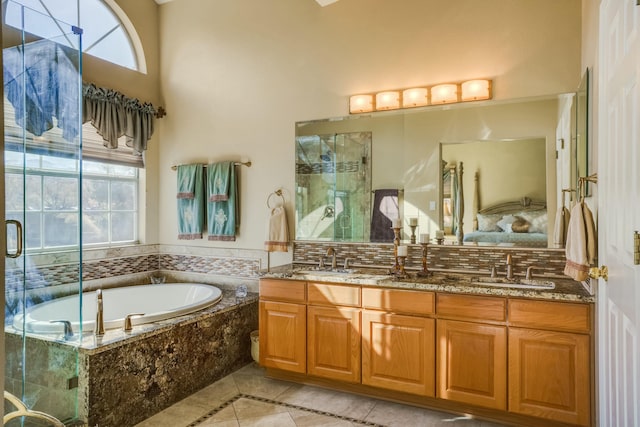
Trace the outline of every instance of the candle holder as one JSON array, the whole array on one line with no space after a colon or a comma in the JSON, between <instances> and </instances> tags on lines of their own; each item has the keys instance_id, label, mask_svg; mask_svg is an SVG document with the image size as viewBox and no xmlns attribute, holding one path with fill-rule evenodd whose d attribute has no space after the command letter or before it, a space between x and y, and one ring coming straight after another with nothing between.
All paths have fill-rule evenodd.
<instances>
[{"instance_id":1,"label":"candle holder","mask_svg":"<svg viewBox=\"0 0 640 427\"><path fill-rule=\"evenodd\" d=\"M422 277L427 277L431 275L432 273L428 270L427 266L428 246L428 242L424 243L421 243L422 249L422 270L417 273L417 276Z\"/></svg>"},{"instance_id":2,"label":"candle holder","mask_svg":"<svg viewBox=\"0 0 640 427\"><path fill-rule=\"evenodd\" d=\"M405 270L406 256L398 256L399 269L395 275L395 277L400 279L409 277Z\"/></svg>"},{"instance_id":3,"label":"candle holder","mask_svg":"<svg viewBox=\"0 0 640 427\"><path fill-rule=\"evenodd\" d=\"M397 227L393 227L394 235L394 254L393 252L394 260L394 264L390 270L389 269L389 274L396 275L400 269L399 263L398 260L398 249L397 249L400 243L400 232L401 228Z\"/></svg>"},{"instance_id":4,"label":"candle holder","mask_svg":"<svg viewBox=\"0 0 640 427\"><path fill-rule=\"evenodd\" d=\"M440 238L436 238L437 243L438 245L442 245L444 242L444 238L442 237Z\"/></svg>"},{"instance_id":5,"label":"candle holder","mask_svg":"<svg viewBox=\"0 0 640 427\"><path fill-rule=\"evenodd\" d=\"M411 231L410 243L413 244L417 243L416 242L416 235L415 233L417 225L410 225Z\"/></svg>"}]
</instances>

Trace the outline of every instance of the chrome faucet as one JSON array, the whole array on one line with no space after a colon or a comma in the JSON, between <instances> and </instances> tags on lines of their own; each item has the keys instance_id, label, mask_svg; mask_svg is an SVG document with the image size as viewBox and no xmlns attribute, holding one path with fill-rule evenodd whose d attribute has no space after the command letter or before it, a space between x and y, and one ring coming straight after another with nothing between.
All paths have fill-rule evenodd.
<instances>
[{"instance_id":1,"label":"chrome faucet","mask_svg":"<svg viewBox=\"0 0 640 427\"><path fill-rule=\"evenodd\" d=\"M100 336L104 335L105 331L104 327L103 304L103 298L101 289L97 289L96 292L97 307L96 308L96 319L94 333L96 336Z\"/></svg>"},{"instance_id":2,"label":"chrome faucet","mask_svg":"<svg viewBox=\"0 0 640 427\"><path fill-rule=\"evenodd\" d=\"M72 327L71 322L67 320L51 320L50 323L60 323L62 324L64 329L64 333L63 335L65 340L68 340L74 337L74 335Z\"/></svg>"},{"instance_id":3,"label":"chrome faucet","mask_svg":"<svg viewBox=\"0 0 640 427\"><path fill-rule=\"evenodd\" d=\"M326 256L331 256L332 258L331 268L335 270L337 267L337 257L336 250L332 247L330 247L327 249Z\"/></svg>"},{"instance_id":4,"label":"chrome faucet","mask_svg":"<svg viewBox=\"0 0 640 427\"><path fill-rule=\"evenodd\" d=\"M536 267L532 266L528 266L526 270L526 274L525 278L526 280L530 280L533 279L533 269Z\"/></svg>"},{"instance_id":5,"label":"chrome faucet","mask_svg":"<svg viewBox=\"0 0 640 427\"><path fill-rule=\"evenodd\" d=\"M346 270L350 268L350 263L352 260L352 258L346 257L344 261L344 265L343 266L344 270Z\"/></svg>"},{"instance_id":6,"label":"chrome faucet","mask_svg":"<svg viewBox=\"0 0 640 427\"><path fill-rule=\"evenodd\" d=\"M514 278L512 260L512 255L510 254L507 255L506 264L506 278L510 280Z\"/></svg>"}]
</instances>

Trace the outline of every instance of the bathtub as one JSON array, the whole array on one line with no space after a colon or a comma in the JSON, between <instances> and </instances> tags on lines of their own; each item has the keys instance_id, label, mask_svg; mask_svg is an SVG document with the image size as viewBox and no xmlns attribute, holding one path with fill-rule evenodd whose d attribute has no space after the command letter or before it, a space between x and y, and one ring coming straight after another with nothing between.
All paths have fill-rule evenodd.
<instances>
[{"instance_id":1,"label":"bathtub","mask_svg":"<svg viewBox=\"0 0 640 427\"><path fill-rule=\"evenodd\" d=\"M132 319L132 325L137 325L155 322L194 312L216 304L222 297L222 291L215 286L191 283L172 283L164 284L141 285L103 289L103 312L105 329L123 328L125 315L136 313L145 313ZM60 334L64 332L63 323L51 321L61 320L70 321L73 333L79 333L80 327L78 294L45 302L28 308L24 315L15 315L13 325L16 329L34 333L47 334ZM96 307L96 292L84 292L82 296L82 332L91 332L95 329Z\"/></svg>"}]
</instances>

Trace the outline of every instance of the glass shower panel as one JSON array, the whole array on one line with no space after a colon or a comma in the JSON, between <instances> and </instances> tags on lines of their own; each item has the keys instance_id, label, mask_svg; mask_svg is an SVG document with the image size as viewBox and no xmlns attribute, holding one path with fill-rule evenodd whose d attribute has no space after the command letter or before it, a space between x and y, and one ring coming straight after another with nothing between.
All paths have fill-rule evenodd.
<instances>
[{"instance_id":1,"label":"glass shower panel","mask_svg":"<svg viewBox=\"0 0 640 427\"><path fill-rule=\"evenodd\" d=\"M5 263L5 391L16 397L30 410L45 412L69 425L78 421L78 348L83 332L71 324L73 335L65 332L65 322L73 313L55 313L51 316L50 333L42 334L30 333L29 312L35 306L59 297L75 294L80 296L76 316L81 315L81 170L81 29L8 1L5 6L7 13L18 14L25 27L33 23L50 28L51 38L27 42L27 33L18 29L6 28L5 45L11 45L3 50L4 104L4 136L5 216L7 220L7 256ZM7 421L6 426L29 426L45 425L37 414L30 414ZM8 404L5 399L5 413L15 411L17 401ZM63 264L55 260L65 259Z\"/></svg>"},{"instance_id":2,"label":"glass shower panel","mask_svg":"<svg viewBox=\"0 0 640 427\"><path fill-rule=\"evenodd\" d=\"M369 231L371 190L371 164L370 160L371 144L371 132L355 132L340 134L303 136L296 138L296 239L301 240L328 241L369 241Z\"/></svg>"}]
</instances>

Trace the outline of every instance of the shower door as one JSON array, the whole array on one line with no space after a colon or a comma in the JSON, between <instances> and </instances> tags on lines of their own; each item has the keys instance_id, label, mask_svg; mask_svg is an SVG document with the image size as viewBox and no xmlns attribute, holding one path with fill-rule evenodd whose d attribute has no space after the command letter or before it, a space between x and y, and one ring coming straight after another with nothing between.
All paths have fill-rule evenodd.
<instances>
[{"instance_id":1,"label":"shower door","mask_svg":"<svg viewBox=\"0 0 640 427\"><path fill-rule=\"evenodd\" d=\"M358 242L369 241L371 187L371 164L370 160L371 142L371 132L352 132L337 134L302 136L296 137L296 239L307 240Z\"/></svg>"},{"instance_id":2,"label":"shower door","mask_svg":"<svg viewBox=\"0 0 640 427\"><path fill-rule=\"evenodd\" d=\"M6 224L4 358L5 400L5 426L41 426L45 417L52 416L69 426L78 423L78 350L82 331L65 328L70 313L52 313L47 334L37 335L29 332L28 310L33 306L61 296L81 293L81 138L81 30L9 1L2 4L5 9L5 37L3 55L4 149L5 212ZM24 29L34 25L52 30L50 38L27 42L28 35ZM81 314L81 304L75 309Z\"/></svg>"}]
</instances>

